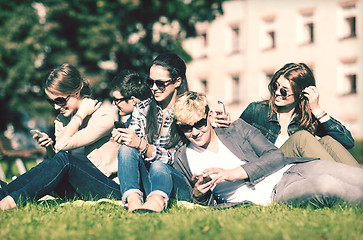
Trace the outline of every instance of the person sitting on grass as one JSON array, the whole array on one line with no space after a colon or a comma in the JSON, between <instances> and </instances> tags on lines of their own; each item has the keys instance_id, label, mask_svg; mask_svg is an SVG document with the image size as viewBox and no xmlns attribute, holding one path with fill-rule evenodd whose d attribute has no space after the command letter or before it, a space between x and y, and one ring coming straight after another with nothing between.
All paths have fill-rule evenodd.
<instances>
[{"instance_id":1,"label":"person sitting on grass","mask_svg":"<svg viewBox=\"0 0 363 240\"><path fill-rule=\"evenodd\" d=\"M320 96L313 73L307 65L303 63L288 63L278 70L273 76L268 86L270 97L268 100L255 102L250 103L240 116L246 122L259 129L266 138L282 150L285 156L290 157L314 157L326 160L335 161L357 167L359 167L358 161L347 151L354 146L354 140L350 132L344 125L324 111L319 104L319 98ZM222 127L227 126L220 124L226 121L225 119L216 119L216 125ZM226 116L217 116L221 118Z\"/></svg>"},{"instance_id":2,"label":"person sitting on grass","mask_svg":"<svg viewBox=\"0 0 363 240\"><path fill-rule=\"evenodd\" d=\"M65 191L69 194L75 193L86 199L93 199L108 198L121 199L120 187L111 177L117 170L117 155L119 144L110 139L114 123L115 115L113 111L109 111L101 106L101 102L91 98L91 90L87 81L82 78L79 71L72 65L65 63L51 70L45 78L44 87L48 102L60 112L55 121L55 143L46 133L36 132L33 136L41 145L47 149L48 158L0 189L0 210L12 209L19 205L23 205L30 201L36 200L54 191L61 194Z\"/></svg>"},{"instance_id":3,"label":"person sitting on grass","mask_svg":"<svg viewBox=\"0 0 363 240\"><path fill-rule=\"evenodd\" d=\"M177 95L185 92L188 88L185 74L186 70L186 66L183 60L177 55L173 53L162 53L154 59L150 68L150 74L147 82L152 92L152 97L137 104L132 115L132 119L129 128L117 128L112 131L113 138L121 144L118 157L119 163L118 173L122 195L122 199L130 212L149 212L153 211L158 212L164 210L167 206L169 198L173 193L177 194L179 199L190 199L190 194L183 177L170 166L174 152L181 143L183 134L177 132L176 126L173 113L174 105ZM146 196L146 201L144 204L144 193Z\"/></svg>"},{"instance_id":4,"label":"person sitting on grass","mask_svg":"<svg viewBox=\"0 0 363 240\"><path fill-rule=\"evenodd\" d=\"M189 188L194 202L214 206L221 203L237 204L247 202L264 205L270 204L274 202L304 206L310 204L320 207L329 206L340 202L363 203L363 169L331 161L321 160L312 158L284 157L283 153L261 134L259 130L239 118L227 128L212 128L211 123L214 119L213 112L209 110L207 100L204 94L193 92L187 92L177 98L174 108L174 114L178 126L190 142L178 149L175 154L173 167L185 176L188 181Z\"/></svg>"},{"instance_id":5,"label":"person sitting on grass","mask_svg":"<svg viewBox=\"0 0 363 240\"><path fill-rule=\"evenodd\" d=\"M122 124L124 128L128 128L132 118L132 113L136 104L147 99L151 97L151 92L149 88L146 83L146 78L139 73L132 70L125 69L127 70L122 70L119 74L114 77L110 84L112 99L118 110L119 114L121 118L128 117L126 121L124 120L123 124Z\"/></svg>"}]
</instances>

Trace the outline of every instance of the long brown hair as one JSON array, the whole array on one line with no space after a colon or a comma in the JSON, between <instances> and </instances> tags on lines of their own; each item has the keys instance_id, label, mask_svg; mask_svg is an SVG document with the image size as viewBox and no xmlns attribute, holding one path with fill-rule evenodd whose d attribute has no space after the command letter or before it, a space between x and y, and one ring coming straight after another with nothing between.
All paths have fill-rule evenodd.
<instances>
[{"instance_id":1,"label":"long brown hair","mask_svg":"<svg viewBox=\"0 0 363 240\"><path fill-rule=\"evenodd\" d=\"M289 63L285 65L274 74L268 86L269 91L271 95L268 101L270 112L270 116L278 112L278 108L275 104L275 92L273 88L274 83L282 76L289 81L292 89L296 104L294 112L298 123L301 128L306 130L315 135L317 125L317 121L314 117L311 111L308 99L303 94L302 90L309 86L316 86L315 78L311 70L306 64L302 63Z\"/></svg>"},{"instance_id":2,"label":"long brown hair","mask_svg":"<svg viewBox=\"0 0 363 240\"><path fill-rule=\"evenodd\" d=\"M186 77L186 65L184 61L177 54L171 53L163 53L158 56L153 60L152 65L160 66L166 68L169 74L172 79L177 79L179 76L182 80L181 83L177 90L177 94L179 95L189 90ZM151 100L152 99L146 118L146 127L145 132L148 138L148 143L153 143L157 138L159 134L160 128L157 124L157 103L152 94ZM172 148L182 140L182 136L185 136L177 129L176 122L175 118L171 125L170 132L170 141L166 149Z\"/></svg>"}]
</instances>

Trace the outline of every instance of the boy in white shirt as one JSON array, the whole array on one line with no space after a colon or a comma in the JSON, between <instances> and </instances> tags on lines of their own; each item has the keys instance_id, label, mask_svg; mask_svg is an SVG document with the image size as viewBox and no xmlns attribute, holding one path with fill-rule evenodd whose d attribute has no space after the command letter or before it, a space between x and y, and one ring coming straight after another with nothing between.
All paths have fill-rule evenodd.
<instances>
[{"instance_id":1,"label":"boy in white shirt","mask_svg":"<svg viewBox=\"0 0 363 240\"><path fill-rule=\"evenodd\" d=\"M358 168L334 162L320 160L312 158L285 158L280 150L270 142L255 128L240 119L236 120L229 128L221 128L213 129L211 124L214 114L209 108L205 95L193 92L186 92L177 99L174 109L174 115L181 130L190 142L178 150L175 155L173 167L187 178L191 193L195 202L214 206L220 203L233 203L250 202L265 205L275 202L288 203L303 205L310 203L319 206L329 206L340 201L356 203L363 203L363 169Z\"/></svg>"}]
</instances>

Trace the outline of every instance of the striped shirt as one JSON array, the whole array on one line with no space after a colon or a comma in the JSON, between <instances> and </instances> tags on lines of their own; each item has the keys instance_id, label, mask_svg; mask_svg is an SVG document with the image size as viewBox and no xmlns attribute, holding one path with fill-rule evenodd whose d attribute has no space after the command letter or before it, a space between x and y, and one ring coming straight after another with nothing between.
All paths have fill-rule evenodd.
<instances>
[{"instance_id":1,"label":"striped shirt","mask_svg":"<svg viewBox=\"0 0 363 240\"><path fill-rule=\"evenodd\" d=\"M174 117L173 111L174 109L173 107L169 108L165 113L165 120L163 124L163 120L163 113L161 107L157 104L157 123L159 130L162 124L162 130L158 138L151 143L154 147L154 149L151 158L144 158L145 161L153 162L159 160L167 164L171 165L173 161L173 157L176 147L168 149L164 148L169 144L170 138L170 130ZM145 133L146 127L146 116L152 100L150 98L140 102L136 105L132 114L132 118L129 129L133 129L137 136L148 142L147 137ZM181 143L177 145L178 147Z\"/></svg>"}]
</instances>

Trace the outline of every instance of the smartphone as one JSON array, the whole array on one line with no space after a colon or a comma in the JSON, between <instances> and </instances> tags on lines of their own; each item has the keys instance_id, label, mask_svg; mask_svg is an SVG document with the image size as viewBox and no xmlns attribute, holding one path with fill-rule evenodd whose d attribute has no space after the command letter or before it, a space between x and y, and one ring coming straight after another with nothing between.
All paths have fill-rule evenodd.
<instances>
[{"instance_id":1,"label":"smartphone","mask_svg":"<svg viewBox=\"0 0 363 240\"><path fill-rule=\"evenodd\" d=\"M222 101L218 100L218 103L221 107L223 116L224 115L226 115L226 109L224 103Z\"/></svg>"},{"instance_id":2,"label":"smartphone","mask_svg":"<svg viewBox=\"0 0 363 240\"><path fill-rule=\"evenodd\" d=\"M209 176L205 176L207 177L204 177L201 183L204 184L209 182L213 179ZM202 177L202 175L201 175L197 178Z\"/></svg>"},{"instance_id":3,"label":"smartphone","mask_svg":"<svg viewBox=\"0 0 363 240\"><path fill-rule=\"evenodd\" d=\"M37 134L37 137L35 138L39 138L42 137L42 133L38 130L30 130L30 132L32 135Z\"/></svg>"},{"instance_id":4,"label":"smartphone","mask_svg":"<svg viewBox=\"0 0 363 240\"><path fill-rule=\"evenodd\" d=\"M125 123L121 121L115 121L114 124L115 128L126 128L125 125Z\"/></svg>"}]
</instances>

